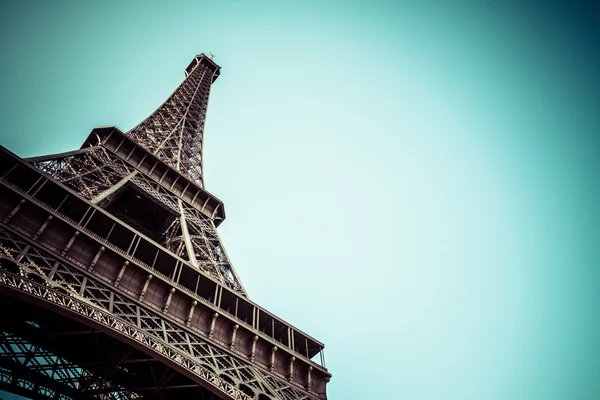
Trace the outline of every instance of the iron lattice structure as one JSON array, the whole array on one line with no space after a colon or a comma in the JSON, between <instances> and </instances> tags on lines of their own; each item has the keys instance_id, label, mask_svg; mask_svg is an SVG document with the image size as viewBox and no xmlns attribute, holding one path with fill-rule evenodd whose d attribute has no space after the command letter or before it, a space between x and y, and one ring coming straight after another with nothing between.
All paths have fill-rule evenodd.
<instances>
[{"instance_id":1,"label":"iron lattice structure","mask_svg":"<svg viewBox=\"0 0 600 400\"><path fill-rule=\"evenodd\" d=\"M224 249L216 229L225 218L223 202L205 190L202 171L203 132L210 87L220 74L220 67L202 53L186 68L186 78L166 102L144 121L126 134L113 127L94 129L79 150L24 160L2 147L0 151L0 303L0 389L34 398L147 399L326 399L326 384L331 376L324 365L323 344L254 303L249 298ZM312 361L319 354L320 362Z\"/></svg>"}]
</instances>

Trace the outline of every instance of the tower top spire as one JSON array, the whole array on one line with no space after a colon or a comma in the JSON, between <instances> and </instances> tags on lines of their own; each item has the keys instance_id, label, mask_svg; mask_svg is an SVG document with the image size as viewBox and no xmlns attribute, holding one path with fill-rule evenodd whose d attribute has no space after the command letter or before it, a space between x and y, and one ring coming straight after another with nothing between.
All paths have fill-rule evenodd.
<instances>
[{"instance_id":1,"label":"tower top spire","mask_svg":"<svg viewBox=\"0 0 600 400\"><path fill-rule=\"evenodd\" d=\"M201 187L204 187L202 162L204 123L206 118L207 104L211 86L220 73L220 67L212 61L212 54L208 56L202 53L195 57L186 69L186 78L170 97L153 113L141 123L127 133L128 136L157 157L180 173L190 178Z\"/></svg>"}]
</instances>

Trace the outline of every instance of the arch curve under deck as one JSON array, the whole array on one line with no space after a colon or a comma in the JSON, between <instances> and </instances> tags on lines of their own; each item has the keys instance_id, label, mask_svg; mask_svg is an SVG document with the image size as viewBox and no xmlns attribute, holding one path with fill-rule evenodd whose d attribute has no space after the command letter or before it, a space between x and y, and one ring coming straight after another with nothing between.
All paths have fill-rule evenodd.
<instances>
[{"instance_id":1,"label":"arch curve under deck","mask_svg":"<svg viewBox=\"0 0 600 400\"><path fill-rule=\"evenodd\" d=\"M208 400L225 399L251 400L248 395L200 365L190 365L190 360L131 324L116 318L104 310L59 288L53 288L44 283L41 276L3 256L0 260L0 306L4 311L0 323L0 389L35 398L64 398L139 399L143 398L170 399L195 398Z\"/></svg>"}]
</instances>

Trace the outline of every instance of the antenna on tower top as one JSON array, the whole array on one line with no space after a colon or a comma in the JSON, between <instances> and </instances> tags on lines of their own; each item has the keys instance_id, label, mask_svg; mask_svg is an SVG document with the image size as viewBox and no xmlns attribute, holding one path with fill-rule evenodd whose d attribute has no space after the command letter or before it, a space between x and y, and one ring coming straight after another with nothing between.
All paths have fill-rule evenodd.
<instances>
[{"instance_id":1,"label":"antenna on tower top","mask_svg":"<svg viewBox=\"0 0 600 400\"><path fill-rule=\"evenodd\" d=\"M209 53L208 57L211 61L214 57L215 56L211 53Z\"/></svg>"}]
</instances>

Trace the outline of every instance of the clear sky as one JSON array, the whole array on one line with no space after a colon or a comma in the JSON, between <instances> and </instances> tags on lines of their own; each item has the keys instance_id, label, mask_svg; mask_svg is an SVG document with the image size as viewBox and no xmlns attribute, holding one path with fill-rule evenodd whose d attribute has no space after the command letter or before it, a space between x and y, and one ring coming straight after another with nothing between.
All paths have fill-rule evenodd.
<instances>
[{"instance_id":1,"label":"clear sky","mask_svg":"<svg viewBox=\"0 0 600 400\"><path fill-rule=\"evenodd\" d=\"M328 387L329 399L515 400L600 399L600 43L598 10L579 2L521 1L289 1L11 2L0 2L0 143L23 157L77 149L93 127L109 124L128 131L161 104L184 78L184 69L196 53L212 51L223 72L212 88L206 126L205 177L207 189L225 202L228 218L219 229L228 252L252 299L325 343L327 366L334 375Z\"/></svg>"}]
</instances>

